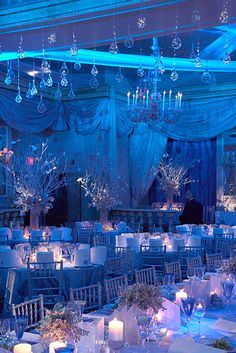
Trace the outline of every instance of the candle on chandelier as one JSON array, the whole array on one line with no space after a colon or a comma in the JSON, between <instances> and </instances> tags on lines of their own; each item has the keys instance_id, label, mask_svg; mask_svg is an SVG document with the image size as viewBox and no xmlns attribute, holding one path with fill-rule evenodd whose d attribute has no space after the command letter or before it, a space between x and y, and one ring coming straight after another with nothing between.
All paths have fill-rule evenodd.
<instances>
[{"instance_id":1,"label":"candle on chandelier","mask_svg":"<svg viewBox=\"0 0 236 353\"><path fill-rule=\"evenodd\" d=\"M132 103L134 104L132 104L134 107L135 101L135 94L133 94L133 99Z\"/></svg>"},{"instance_id":2,"label":"candle on chandelier","mask_svg":"<svg viewBox=\"0 0 236 353\"><path fill-rule=\"evenodd\" d=\"M135 104L137 104L138 98L138 89L136 90L135 99Z\"/></svg>"},{"instance_id":3,"label":"candle on chandelier","mask_svg":"<svg viewBox=\"0 0 236 353\"><path fill-rule=\"evenodd\" d=\"M165 107L165 98L166 92L164 89L162 99L162 111L164 111Z\"/></svg>"},{"instance_id":4,"label":"candle on chandelier","mask_svg":"<svg viewBox=\"0 0 236 353\"><path fill-rule=\"evenodd\" d=\"M148 109L149 99L149 90L147 90L146 95L146 106Z\"/></svg>"},{"instance_id":5,"label":"candle on chandelier","mask_svg":"<svg viewBox=\"0 0 236 353\"><path fill-rule=\"evenodd\" d=\"M179 109L178 108L178 95L176 95L175 98L175 110Z\"/></svg>"},{"instance_id":6,"label":"candle on chandelier","mask_svg":"<svg viewBox=\"0 0 236 353\"><path fill-rule=\"evenodd\" d=\"M179 109L181 109L182 101L182 93L180 93L179 96Z\"/></svg>"},{"instance_id":7,"label":"candle on chandelier","mask_svg":"<svg viewBox=\"0 0 236 353\"><path fill-rule=\"evenodd\" d=\"M143 96L143 107L145 104L145 98L147 97Z\"/></svg>"},{"instance_id":8,"label":"candle on chandelier","mask_svg":"<svg viewBox=\"0 0 236 353\"><path fill-rule=\"evenodd\" d=\"M169 103L168 107L170 110L171 106L171 100L172 90L170 90L169 93Z\"/></svg>"},{"instance_id":9,"label":"candle on chandelier","mask_svg":"<svg viewBox=\"0 0 236 353\"><path fill-rule=\"evenodd\" d=\"M127 104L129 108L130 105L130 90L127 94Z\"/></svg>"}]
</instances>

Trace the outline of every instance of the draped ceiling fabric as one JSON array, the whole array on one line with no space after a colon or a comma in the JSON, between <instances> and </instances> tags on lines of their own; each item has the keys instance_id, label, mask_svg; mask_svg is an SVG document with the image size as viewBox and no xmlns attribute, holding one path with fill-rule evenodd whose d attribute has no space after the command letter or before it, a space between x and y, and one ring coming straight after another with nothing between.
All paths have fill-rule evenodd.
<instances>
[{"instance_id":1,"label":"draped ceiling fabric","mask_svg":"<svg viewBox=\"0 0 236 353\"><path fill-rule=\"evenodd\" d=\"M176 140L187 141L199 141L212 138L236 126L236 97L200 99L184 102L183 112L178 122L172 125L165 122L150 125L145 123L134 124L127 119L125 99L121 100L116 99L115 92L111 87L109 97L90 98L67 101L55 101L43 99L47 109L44 114L38 114L37 109L39 101L36 97L29 101L24 99L20 105L14 102L15 93L0 89L0 116L5 123L13 128L22 132L35 134L50 128L55 131L63 131L71 129L82 135L90 135L92 140L97 129L106 131L107 138L106 143L107 153L112 162L113 173L119 159L117 155L121 149L117 145L118 141L126 141L126 150L128 155L129 165L128 177L131 191L133 205L137 205L147 192L153 180L150 174L150 168L158 163L166 147L168 137Z\"/></svg>"}]
</instances>

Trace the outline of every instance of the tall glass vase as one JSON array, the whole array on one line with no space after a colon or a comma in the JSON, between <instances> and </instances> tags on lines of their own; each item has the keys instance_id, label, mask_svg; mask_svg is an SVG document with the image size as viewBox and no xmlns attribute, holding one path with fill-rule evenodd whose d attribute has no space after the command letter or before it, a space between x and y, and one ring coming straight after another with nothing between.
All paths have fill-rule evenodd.
<instances>
[{"instance_id":1,"label":"tall glass vase","mask_svg":"<svg viewBox=\"0 0 236 353\"><path fill-rule=\"evenodd\" d=\"M34 205L30 210L30 228L33 229L39 229L39 220L42 209L40 205Z\"/></svg>"},{"instance_id":2,"label":"tall glass vase","mask_svg":"<svg viewBox=\"0 0 236 353\"><path fill-rule=\"evenodd\" d=\"M101 223L103 224L108 222L108 209L103 209L103 208L99 210L99 216L100 214L99 218L100 222Z\"/></svg>"},{"instance_id":3,"label":"tall glass vase","mask_svg":"<svg viewBox=\"0 0 236 353\"><path fill-rule=\"evenodd\" d=\"M172 206L173 202L173 199L175 192L174 190L170 188L171 189L168 189L166 193L167 201L167 209L170 210Z\"/></svg>"}]
</instances>

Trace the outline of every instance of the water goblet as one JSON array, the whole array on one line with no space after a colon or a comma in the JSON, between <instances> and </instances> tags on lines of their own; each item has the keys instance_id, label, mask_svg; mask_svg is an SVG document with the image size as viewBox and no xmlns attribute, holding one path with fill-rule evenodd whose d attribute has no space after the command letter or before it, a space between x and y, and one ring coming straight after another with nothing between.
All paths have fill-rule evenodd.
<instances>
[{"instance_id":1,"label":"water goblet","mask_svg":"<svg viewBox=\"0 0 236 353\"><path fill-rule=\"evenodd\" d=\"M228 280L224 281L222 281L221 284L221 288L222 286L223 293L226 299L227 309L228 312L229 310L230 300L232 296L234 287L234 283L232 281Z\"/></svg>"},{"instance_id":2,"label":"water goblet","mask_svg":"<svg viewBox=\"0 0 236 353\"><path fill-rule=\"evenodd\" d=\"M175 284L175 274L173 273L166 273L163 278L163 285L164 285L168 292L168 296L170 297L171 296L171 292L174 288Z\"/></svg>"},{"instance_id":3,"label":"water goblet","mask_svg":"<svg viewBox=\"0 0 236 353\"><path fill-rule=\"evenodd\" d=\"M189 335L190 331L190 326L191 318L194 307L195 302L195 298L191 297L187 297L189 298L183 298L181 299L182 303L182 309L187 319L188 326L187 327L187 333L185 334Z\"/></svg>"},{"instance_id":4,"label":"water goblet","mask_svg":"<svg viewBox=\"0 0 236 353\"><path fill-rule=\"evenodd\" d=\"M16 336L17 339L20 344L23 335L28 323L28 318L25 316L19 316L15 318L15 322L14 329Z\"/></svg>"},{"instance_id":5,"label":"water goblet","mask_svg":"<svg viewBox=\"0 0 236 353\"><path fill-rule=\"evenodd\" d=\"M145 345L145 343L147 340L149 336L149 330L152 317L144 313L141 313L136 315L136 320L137 322L139 335L142 341L142 349L144 349Z\"/></svg>"},{"instance_id":6,"label":"water goblet","mask_svg":"<svg viewBox=\"0 0 236 353\"><path fill-rule=\"evenodd\" d=\"M201 321L204 316L205 316L206 310L206 305L204 299L199 299L197 300L196 300L194 308L194 316L197 318L198 322L198 332L195 338L198 339L205 337L201 335Z\"/></svg>"},{"instance_id":7,"label":"water goblet","mask_svg":"<svg viewBox=\"0 0 236 353\"><path fill-rule=\"evenodd\" d=\"M10 335L10 320L8 319L1 319L0 322L0 334L1 340L4 342L2 343L8 344L8 340Z\"/></svg>"}]
</instances>

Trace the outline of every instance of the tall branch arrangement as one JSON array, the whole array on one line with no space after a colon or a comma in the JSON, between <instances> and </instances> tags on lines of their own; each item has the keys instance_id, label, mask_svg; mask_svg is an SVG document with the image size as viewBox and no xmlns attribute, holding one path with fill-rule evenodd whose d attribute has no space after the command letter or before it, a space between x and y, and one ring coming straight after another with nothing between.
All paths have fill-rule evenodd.
<instances>
[{"instance_id":1,"label":"tall branch arrangement","mask_svg":"<svg viewBox=\"0 0 236 353\"><path fill-rule=\"evenodd\" d=\"M183 161L179 158L170 156L171 155L165 154L160 162L159 166L152 168L152 173L157 180L159 188L167 194L171 189L174 195L178 195L180 191L181 187L194 181L192 178L186 176L189 166Z\"/></svg>"},{"instance_id":2,"label":"tall branch arrangement","mask_svg":"<svg viewBox=\"0 0 236 353\"><path fill-rule=\"evenodd\" d=\"M55 191L62 187L66 181L65 175L66 169L66 160L64 154L53 155L49 151L47 142L44 142L39 145L30 145L24 152L15 152L4 149L0 155L0 163L7 173L7 184L13 194L13 200L15 207L20 208L23 214L27 211L36 207L45 213L53 206Z\"/></svg>"}]
</instances>

